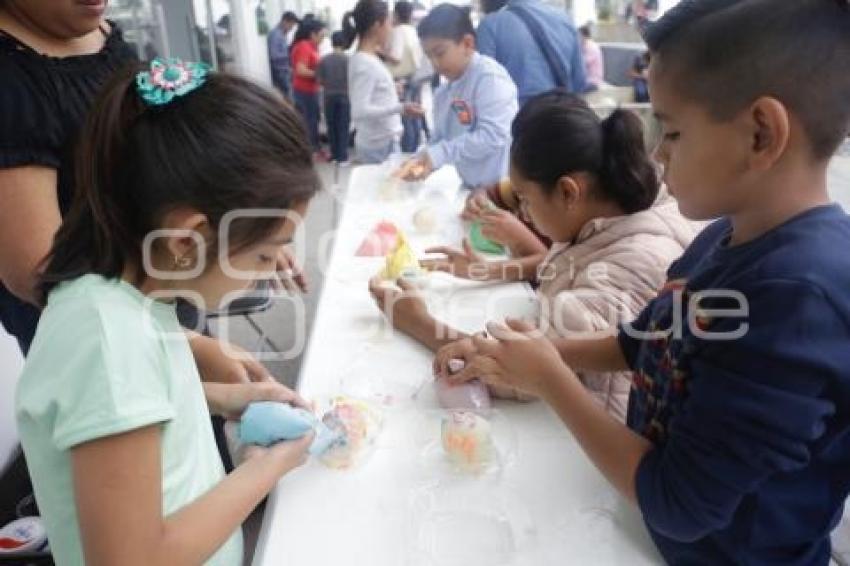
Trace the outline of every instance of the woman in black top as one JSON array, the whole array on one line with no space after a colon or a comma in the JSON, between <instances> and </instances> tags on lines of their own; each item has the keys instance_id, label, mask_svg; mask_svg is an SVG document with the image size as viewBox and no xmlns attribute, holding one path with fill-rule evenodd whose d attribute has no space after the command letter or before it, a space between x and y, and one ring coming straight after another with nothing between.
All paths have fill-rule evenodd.
<instances>
[{"instance_id":1,"label":"woman in black top","mask_svg":"<svg viewBox=\"0 0 850 566\"><path fill-rule=\"evenodd\" d=\"M63 216L68 211L74 192L73 158L78 134L101 88L115 71L135 60L135 55L117 27L103 18L108 0L0 0L0 324L17 339L25 355L32 341L40 314L36 292L37 273L43 259L49 252ZM274 379L260 363L248 358L237 359L227 355L217 340L193 334L190 344L203 381L234 382L269 381ZM12 485L0 490L0 526L11 517L6 513L17 492L28 488ZM296 283L303 288L305 283L291 259L282 251L280 265L294 271ZM262 394L257 389L250 389L245 394Z\"/></svg>"},{"instance_id":2,"label":"woman in black top","mask_svg":"<svg viewBox=\"0 0 850 566\"><path fill-rule=\"evenodd\" d=\"M30 347L39 316L35 282L40 263L49 251L64 214L68 210L74 191L73 155L77 135L101 87L114 72L136 58L117 27L103 18L107 0L0 0L0 324L16 338L25 354ZM261 381L273 379L261 364L252 360L239 361L225 355L217 340L198 336L190 341L198 366L205 381ZM297 268L283 253L280 264L294 271L297 284L304 285Z\"/></svg>"},{"instance_id":3,"label":"woman in black top","mask_svg":"<svg viewBox=\"0 0 850 566\"><path fill-rule=\"evenodd\" d=\"M102 19L106 3L77 0L1 0L0 5L0 203L0 304L0 322L18 341L24 353L28 350L39 316L35 303L35 281L38 265L49 250L64 213L68 210L73 192L73 151L76 136L99 89L114 71L133 60L134 56L118 29Z\"/></svg>"}]
</instances>

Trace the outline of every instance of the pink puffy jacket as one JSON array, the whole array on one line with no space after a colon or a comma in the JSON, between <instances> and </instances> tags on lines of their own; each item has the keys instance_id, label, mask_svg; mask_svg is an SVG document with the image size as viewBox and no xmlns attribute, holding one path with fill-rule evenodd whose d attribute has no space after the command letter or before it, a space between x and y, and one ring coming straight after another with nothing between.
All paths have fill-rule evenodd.
<instances>
[{"instance_id":1,"label":"pink puffy jacket","mask_svg":"<svg viewBox=\"0 0 850 566\"><path fill-rule=\"evenodd\" d=\"M680 257L700 228L680 215L675 199L663 194L651 209L630 215L592 220L584 226L573 244L554 244L549 255L539 270L539 323L550 338L573 337L577 334L614 329L618 322L632 321L662 287L670 264ZM586 373L579 374L587 389L602 403L606 410L621 421L625 421L631 384L629 373Z\"/></svg>"}]
</instances>

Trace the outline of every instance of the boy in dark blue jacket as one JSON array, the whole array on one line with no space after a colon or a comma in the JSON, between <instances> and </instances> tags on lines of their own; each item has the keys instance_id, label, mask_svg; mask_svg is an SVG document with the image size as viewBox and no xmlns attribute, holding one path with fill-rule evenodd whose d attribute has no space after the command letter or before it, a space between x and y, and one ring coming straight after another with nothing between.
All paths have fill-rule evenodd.
<instances>
[{"instance_id":1,"label":"boy in dark blue jacket","mask_svg":"<svg viewBox=\"0 0 850 566\"><path fill-rule=\"evenodd\" d=\"M652 56L649 82L653 107L665 130L657 154L666 182L685 215L693 219L722 218L707 228L669 271L669 282L636 322L620 326L619 335L548 343L520 322L489 326L491 338L474 338L474 351L456 347L467 359L466 369L452 379L480 377L491 383L521 388L550 402L603 474L628 498L638 505L653 538L667 562L678 564L828 564L831 531L839 521L850 486L850 219L826 194L827 163L850 131L850 2L846 0L685 0L646 32ZM635 372L627 428L613 421L588 395L571 369Z\"/></svg>"}]
</instances>

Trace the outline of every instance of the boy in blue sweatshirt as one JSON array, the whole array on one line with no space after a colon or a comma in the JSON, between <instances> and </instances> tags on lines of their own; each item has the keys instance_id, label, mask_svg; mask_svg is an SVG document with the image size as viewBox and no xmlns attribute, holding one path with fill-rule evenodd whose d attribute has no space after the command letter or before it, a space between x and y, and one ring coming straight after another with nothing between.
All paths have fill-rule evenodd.
<instances>
[{"instance_id":1,"label":"boy in blue sweatshirt","mask_svg":"<svg viewBox=\"0 0 850 566\"><path fill-rule=\"evenodd\" d=\"M684 214L693 219L721 218L707 228L671 268L667 285L634 323L621 325L618 335L552 342L536 337L524 323L490 324L490 337L448 346L438 360L464 355L467 368L452 379L459 381L480 377L491 383L523 389L550 402L601 472L625 497L636 503L661 554L671 564L829 564L831 530L839 523L850 486L850 218L827 197L827 163L850 131L850 6L849 0L684 0L646 33L652 56L649 83L653 107L663 126L663 139L657 151L666 182ZM634 380L626 428L595 404L570 368L602 371L633 370Z\"/></svg>"},{"instance_id":2,"label":"boy in blue sweatshirt","mask_svg":"<svg viewBox=\"0 0 850 566\"><path fill-rule=\"evenodd\" d=\"M475 33L468 9L448 4L441 4L433 9L417 28L424 52L437 72L448 79L448 83L439 88L434 95L433 108L435 134L428 147L402 167L402 174L408 180L421 180L445 165L454 165L465 187L470 189L496 184L507 175L511 140L511 124L518 110L516 86L508 73L498 62L475 51Z\"/></svg>"}]
</instances>

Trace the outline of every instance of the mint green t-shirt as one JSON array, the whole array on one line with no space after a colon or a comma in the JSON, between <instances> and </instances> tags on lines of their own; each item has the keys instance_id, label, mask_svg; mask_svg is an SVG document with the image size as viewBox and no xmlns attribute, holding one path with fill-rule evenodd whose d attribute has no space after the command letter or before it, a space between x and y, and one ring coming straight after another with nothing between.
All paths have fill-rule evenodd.
<instances>
[{"instance_id":1,"label":"mint green t-shirt","mask_svg":"<svg viewBox=\"0 0 850 566\"><path fill-rule=\"evenodd\" d=\"M126 282L88 275L59 286L49 296L48 304L41 319L16 392L16 413L22 444L29 466L38 505L46 525L51 548L58 566L85 564L74 496L70 449L82 443L152 425L161 425L162 501L165 517L198 499L222 480L225 474L217 450L199 375L187 340L180 327L173 306L151 300ZM218 566L239 566L242 562L242 530L238 530L206 564Z\"/></svg>"}]
</instances>

